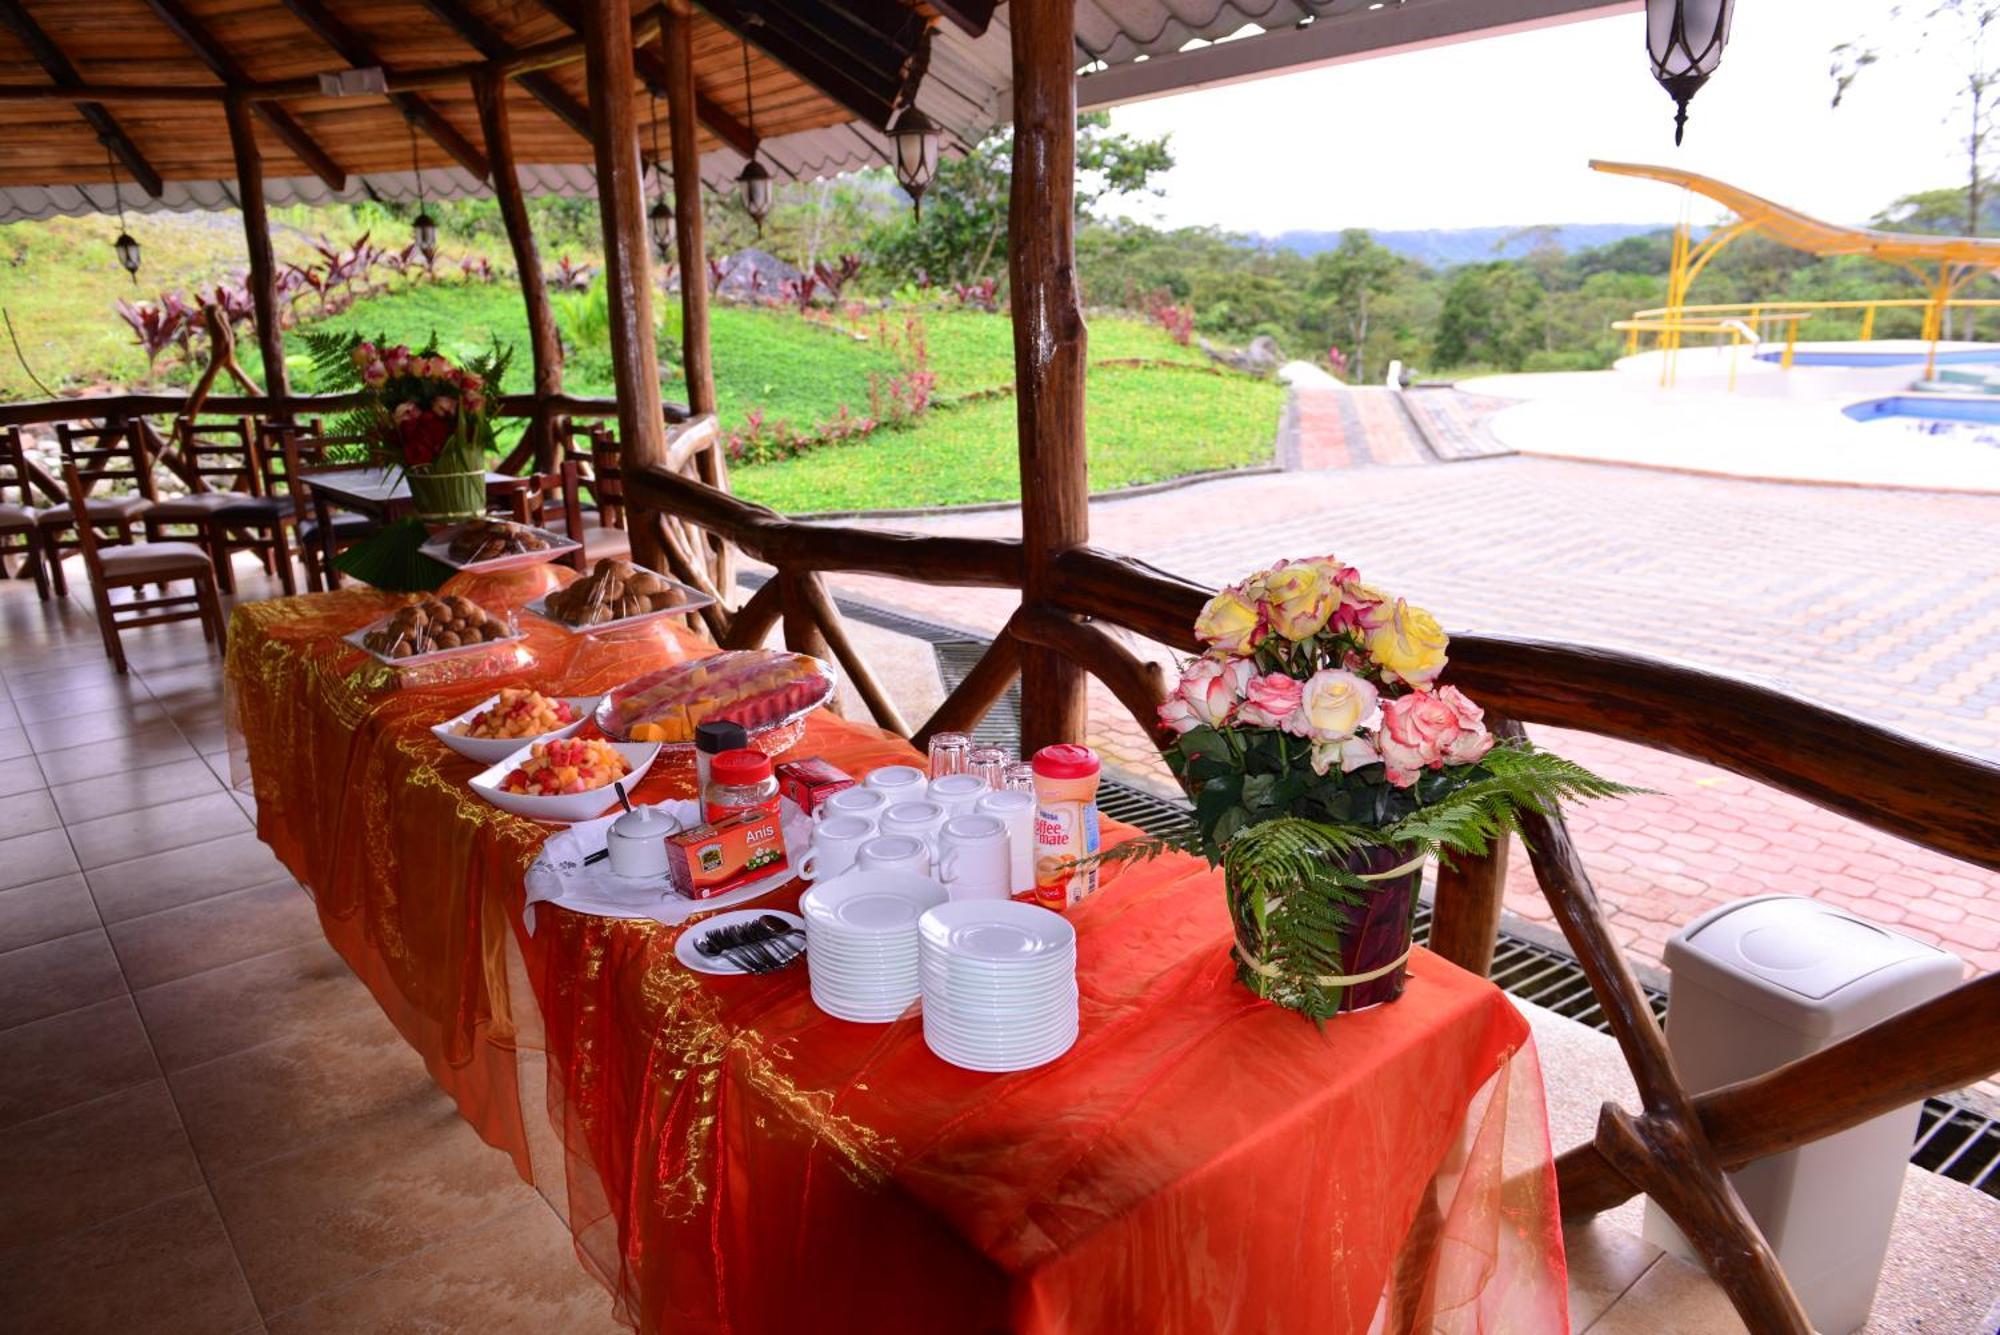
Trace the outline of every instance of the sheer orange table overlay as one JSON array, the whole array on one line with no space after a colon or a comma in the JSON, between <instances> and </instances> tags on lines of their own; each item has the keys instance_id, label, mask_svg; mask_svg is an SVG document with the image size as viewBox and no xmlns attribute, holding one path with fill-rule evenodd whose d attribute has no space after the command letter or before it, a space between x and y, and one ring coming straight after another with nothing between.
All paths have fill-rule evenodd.
<instances>
[{"instance_id":1,"label":"sheer orange table overlay","mask_svg":"<svg viewBox=\"0 0 2000 1335\"><path fill-rule=\"evenodd\" d=\"M575 638L525 615L523 645L478 667L444 665L398 675L338 640L401 600L360 589L252 604L237 610L228 646L228 697L254 779L260 834L314 894L325 932L478 1131L530 1175L511 1005L540 1006L552 1116L566 1146L570 1221L580 1255L612 1290L622 1316L647 1330L1128 1331L1566 1331L1564 1267L1539 1073L1525 1023L1497 989L1419 949L1404 999L1318 1028L1234 984L1216 875L1181 856L1115 870L1072 916L1078 929L1083 1037L1055 1064L1011 1076L965 1073L928 1053L916 1018L873 1027L832 1020L810 1003L804 970L725 981L692 974L672 958L677 929L540 908L534 934L523 925L524 873L547 829L488 807L464 785L475 770L427 732L506 683L585 695L709 647L666 623L611 639ZM913 755L901 739L821 713L798 748L856 772ZM545 568L456 584L494 609L520 605L571 574ZM535 996L510 1000L504 961L508 934L519 944ZM672 771L647 776L642 800L686 794L688 778ZM764 902L793 907L797 884Z\"/></svg>"}]
</instances>

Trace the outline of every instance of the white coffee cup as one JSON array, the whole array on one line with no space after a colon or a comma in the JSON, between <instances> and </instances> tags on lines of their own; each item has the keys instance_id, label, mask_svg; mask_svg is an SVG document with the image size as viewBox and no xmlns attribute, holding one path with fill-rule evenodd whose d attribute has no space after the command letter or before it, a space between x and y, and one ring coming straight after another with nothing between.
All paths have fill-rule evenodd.
<instances>
[{"instance_id":1,"label":"white coffee cup","mask_svg":"<svg viewBox=\"0 0 2000 1335\"><path fill-rule=\"evenodd\" d=\"M606 843L610 871L616 876L631 878L663 877L668 871L666 838L681 829L679 821L672 816L651 806L638 806L614 819L607 832Z\"/></svg>"},{"instance_id":2,"label":"white coffee cup","mask_svg":"<svg viewBox=\"0 0 2000 1335\"><path fill-rule=\"evenodd\" d=\"M873 829L890 800L882 790L862 786L838 790L823 799L814 814L815 821L821 823L837 817L852 817L864 819Z\"/></svg>"},{"instance_id":3,"label":"white coffee cup","mask_svg":"<svg viewBox=\"0 0 2000 1335\"><path fill-rule=\"evenodd\" d=\"M922 839L903 835L878 835L864 841L857 851L857 867L862 870L903 872L929 876L932 861L928 845Z\"/></svg>"},{"instance_id":4,"label":"white coffee cup","mask_svg":"<svg viewBox=\"0 0 2000 1335\"><path fill-rule=\"evenodd\" d=\"M1032 792L1019 790L1002 790L985 793L976 803L976 813L999 819L1006 828L1009 844L1010 866L1009 890L1012 895L1033 890L1035 883L1035 823L1036 798Z\"/></svg>"},{"instance_id":5,"label":"white coffee cup","mask_svg":"<svg viewBox=\"0 0 2000 1335\"><path fill-rule=\"evenodd\" d=\"M960 773L942 776L931 780L928 787L928 799L944 808L948 818L973 814L980 796L988 790L984 781L980 776L968 773Z\"/></svg>"},{"instance_id":6,"label":"white coffee cup","mask_svg":"<svg viewBox=\"0 0 2000 1335\"><path fill-rule=\"evenodd\" d=\"M973 815L950 818L943 826L939 836L938 879L946 885L952 900L1009 898L1010 859L1008 830L999 818L989 815Z\"/></svg>"},{"instance_id":7,"label":"white coffee cup","mask_svg":"<svg viewBox=\"0 0 2000 1335\"><path fill-rule=\"evenodd\" d=\"M840 875L854 866L861 846L875 836L875 827L867 820L858 816L837 815L819 822L814 831L810 848L798 865L798 873L808 880L821 881Z\"/></svg>"},{"instance_id":8,"label":"white coffee cup","mask_svg":"<svg viewBox=\"0 0 2000 1335\"><path fill-rule=\"evenodd\" d=\"M922 769L909 765L891 765L878 768L866 775L863 782L866 787L882 792L892 802L908 800L922 796L928 777Z\"/></svg>"},{"instance_id":9,"label":"white coffee cup","mask_svg":"<svg viewBox=\"0 0 2000 1335\"><path fill-rule=\"evenodd\" d=\"M894 802L883 811L877 825L879 833L905 835L921 839L936 858L938 833L948 816L944 808L935 802L918 798Z\"/></svg>"}]
</instances>

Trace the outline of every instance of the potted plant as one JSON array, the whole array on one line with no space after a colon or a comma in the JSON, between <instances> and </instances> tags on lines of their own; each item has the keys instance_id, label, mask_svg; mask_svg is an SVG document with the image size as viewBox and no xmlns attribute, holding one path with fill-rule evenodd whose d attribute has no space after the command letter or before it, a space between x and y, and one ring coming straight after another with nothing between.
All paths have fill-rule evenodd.
<instances>
[{"instance_id":1,"label":"potted plant","mask_svg":"<svg viewBox=\"0 0 2000 1335\"><path fill-rule=\"evenodd\" d=\"M437 353L435 337L420 351L355 334L307 333L306 340L317 382L330 389L356 391L361 401L336 424L336 433L366 437L376 464L401 470L408 480L415 515L427 525L444 525L483 515L486 508L485 475L488 457L496 451L492 424L498 402L489 391L497 390L512 354L495 343L491 352L461 368Z\"/></svg>"},{"instance_id":2,"label":"potted plant","mask_svg":"<svg viewBox=\"0 0 2000 1335\"><path fill-rule=\"evenodd\" d=\"M1319 1020L1400 996L1423 869L1432 857L1484 854L1493 840L1515 833L1520 810L1550 811L1562 798L1593 798L1631 791L1517 738L1495 741L1477 704L1441 680L1449 640L1430 613L1362 583L1355 569L1329 557L1282 562L1214 595L1195 622L1205 652L1188 664L1159 718L1176 735L1166 757L1195 800L1195 830L1178 844L1224 870L1239 979L1261 997ZM1174 844L1143 839L1110 851L1113 859L1149 857Z\"/></svg>"}]
</instances>

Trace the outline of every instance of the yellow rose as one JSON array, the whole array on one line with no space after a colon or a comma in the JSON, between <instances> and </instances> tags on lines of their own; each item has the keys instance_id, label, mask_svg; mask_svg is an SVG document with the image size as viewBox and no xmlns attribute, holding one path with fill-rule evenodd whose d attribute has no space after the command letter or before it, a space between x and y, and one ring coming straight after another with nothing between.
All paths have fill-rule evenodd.
<instances>
[{"instance_id":1,"label":"yellow rose","mask_svg":"<svg viewBox=\"0 0 2000 1335\"><path fill-rule=\"evenodd\" d=\"M1419 689L1427 688L1442 671L1446 663L1447 636L1430 613L1398 598L1392 611L1384 607L1369 617L1365 644L1370 658L1389 675Z\"/></svg>"},{"instance_id":2,"label":"yellow rose","mask_svg":"<svg viewBox=\"0 0 2000 1335\"><path fill-rule=\"evenodd\" d=\"M1204 643L1225 654L1243 656L1252 652L1261 628L1261 617L1255 601L1236 588L1225 588L1211 598L1197 618L1194 631Z\"/></svg>"},{"instance_id":3,"label":"yellow rose","mask_svg":"<svg viewBox=\"0 0 2000 1335\"><path fill-rule=\"evenodd\" d=\"M1325 625L1338 597L1338 585L1330 585L1324 568L1311 564L1299 563L1282 565L1265 573L1262 579L1264 610L1271 627L1276 633L1292 641L1302 641L1319 632Z\"/></svg>"}]
</instances>

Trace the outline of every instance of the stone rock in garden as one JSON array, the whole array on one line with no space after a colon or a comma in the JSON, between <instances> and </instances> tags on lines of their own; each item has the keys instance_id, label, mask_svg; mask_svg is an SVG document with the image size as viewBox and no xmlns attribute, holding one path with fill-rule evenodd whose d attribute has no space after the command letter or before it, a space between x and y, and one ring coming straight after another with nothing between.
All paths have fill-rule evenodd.
<instances>
[{"instance_id":1,"label":"stone rock in garden","mask_svg":"<svg viewBox=\"0 0 2000 1335\"><path fill-rule=\"evenodd\" d=\"M723 296L743 298L777 299L783 283L801 278L801 270L763 250L752 247L737 252L723 259L723 277L716 290Z\"/></svg>"},{"instance_id":2,"label":"stone rock in garden","mask_svg":"<svg viewBox=\"0 0 2000 1335\"><path fill-rule=\"evenodd\" d=\"M1261 334L1253 339L1247 347L1239 350L1218 348L1204 338L1198 340L1200 348L1209 357L1242 372L1260 376L1269 376L1283 363L1284 357L1275 339Z\"/></svg>"}]
</instances>

